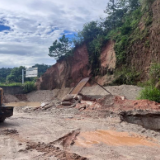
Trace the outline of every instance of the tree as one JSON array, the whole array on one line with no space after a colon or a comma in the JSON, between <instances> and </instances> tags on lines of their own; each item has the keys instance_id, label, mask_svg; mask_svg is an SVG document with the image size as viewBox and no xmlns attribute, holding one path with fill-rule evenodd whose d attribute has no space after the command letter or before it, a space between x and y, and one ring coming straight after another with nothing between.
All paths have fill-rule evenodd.
<instances>
[{"instance_id":1,"label":"tree","mask_svg":"<svg viewBox=\"0 0 160 160\"><path fill-rule=\"evenodd\" d=\"M139 0L141 4L143 9L149 9L151 5L155 0Z\"/></svg>"},{"instance_id":2,"label":"tree","mask_svg":"<svg viewBox=\"0 0 160 160\"><path fill-rule=\"evenodd\" d=\"M109 0L107 7L105 11L106 14L107 12L109 19L110 23L113 29L114 27L115 29L116 18L116 14L115 14L117 10L119 7L119 2L118 4L117 0Z\"/></svg>"},{"instance_id":3,"label":"tree","mask_svg":"<svg viewBox=\"0 0 160 160\"><path fill-rule=\"evenodd\" d=\"M25 67L21 66L20 67L16 67L12 69L9 75L7 76L6 81L10 83L11 82L21 82L22 80L22 69L25 69Z\"/></svg>"},{"instance_id":4,"label":"tree","mask_svg":"<svg viewBox=\"0 0 160 160\"><path fill-rule=\"evenodd\" d=\"M131 11L136 10L140 5L139 0L128 0L128 5L129 3L130 9Z\"/></svg>"},{"instance_id":5,"label":"tree","mask_svg":"<svg viewBox=\"0 0 160 160\"><path fill-rule=\"evenodd\" d=\"M6 78L10 73L12 69L10 68L0 68L0 83L4 83L6 80Z\"/></svg>"},{"instance_id":6,"label":"tree","mask_svg":"<svg viewBox=\"0 0 160 160\"><path fill-rule=\"evenodd\" d=\"M67 55L69 55L71 52L71 46L72 44L67 37L66 38L64 34L59 40L60 41L56 40L54 41L52 46L50 46L49 51L49 56L52 57L53 57L58 60L59 59L64 56Z\"/></svg>"},{"instance_id":7,"label":"tree","mask_svg":"<svg viewBox=\"0 0 160 160\"><path fill-rule=\"evenodd\" d=\"M79 33L82 38L83 36L83 40L86 42L89 42L96 38L100 35L102 35L103 31L103 30L99 25L97 22L93 21L89 22L91 23L86 23L83 28L83 30Z\"/></svg>"}]
</instances>

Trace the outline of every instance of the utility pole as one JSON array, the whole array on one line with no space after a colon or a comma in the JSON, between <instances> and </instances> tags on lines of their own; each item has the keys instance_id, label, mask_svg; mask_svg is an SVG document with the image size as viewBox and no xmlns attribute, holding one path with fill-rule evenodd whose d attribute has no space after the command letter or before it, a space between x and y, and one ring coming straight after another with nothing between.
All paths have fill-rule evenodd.
<instances>
[{"instance_id":1,"label":"utility pole","mask_svg":"<svg viewBox=\"0 0 160 160\"><path fill-rule=\"evenodd\" d=\"M24 84L24 69L22 69L22 84Z\"/></svg>"}]
</instances>

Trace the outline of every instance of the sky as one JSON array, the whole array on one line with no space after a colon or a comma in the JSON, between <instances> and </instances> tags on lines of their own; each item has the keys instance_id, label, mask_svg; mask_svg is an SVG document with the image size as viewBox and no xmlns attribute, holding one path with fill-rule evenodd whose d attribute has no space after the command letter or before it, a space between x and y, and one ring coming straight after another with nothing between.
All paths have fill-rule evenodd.
<instances>
[{"instance_id":1,"label":"sky","mask_svg":"<svg viewBox=\"0 0 160 160\"><path fill-rule=\"evenodd\" d=\"M93 20L98 20L102 17L106 16L104 12L107 5L107 0L50 0L0 0L0 67L17 67L21 66L30 67L36 64L45 64L52 65L57 61L53 58L48 56L48 49L56 39L60 38L62 34L66 34L66 36L70 37L76 32L82 29L84 24Z\"/></svg>"}]
</instances>

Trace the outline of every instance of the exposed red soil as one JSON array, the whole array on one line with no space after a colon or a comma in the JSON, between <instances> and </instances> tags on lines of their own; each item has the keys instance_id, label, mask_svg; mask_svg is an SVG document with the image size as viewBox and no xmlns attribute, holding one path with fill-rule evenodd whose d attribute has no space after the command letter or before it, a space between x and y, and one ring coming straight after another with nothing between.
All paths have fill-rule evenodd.
<instances>
[{"instance_id":1,"label":"exposed red soil","mask_svg":"<svg viewBox=\"0 0 160 160\"><path fill-rule=\"evenodd\" d=\"M38 89L49 90L57 88L69 87L73 87L82 79L86 77L89 77L91 72L87 47L85 44L83 44L75 49L73 56L59 61L45 72L42 77L38 79L36 84ZM116 56L114 50L114 43L113 41L109 41L103 49L100 57L101 69L100 67L102 77L103 76L109 71L107 70L111 70L115 69L116 63ZM102 79L99 75L96 79L98 81ZM93 82L89 83L87 83L87 87L88 86L92 85ZM106 79L105 78L101 84L105 84Z\"/></svg>"},{"instance_id":2,"label":"exposed red soil","mask_svg":"<svg viewBox=\"0 0 160 160\"><path fill-rule=\"evenodd\" d=\"M155 143L148 140L144 137L134 134L131 136L126 132L119 132L110 130L106 131L102 130L98 130L98 131L87 132L83 132L78 136L76 141L75 142L76 145L84 147L92 147L93 145L103 143L112 146L142 146L140 145L147 146L159 146L159 145Z\"/></svg>"},{"instance_id":3,"label":"exposed red soil","mask_svg":"<svg viewBox=\"0 0 160 160\"><path fill-rule=\"evenodd\" d=\"M122 112L133 111L141 111L147 113L149 113L160 112L160 103L154 102L155 101L143 100L130 100L126 99L123 97L118 96L114 96L110 95L111 96L106 96L102 98L95 101L82 101L82 103L77 104L76 107L77 108L80 110L90 111L91 109L92 111L94 110L98 112L99 111L103 110L112 112L118 114Z\"/></svg>"},{"instance_id":4,"label":"exposed red soil","mask_svg":"<svg viewBox=\"0 0 160 160\"><path fill-rule=\"evenodd\" d=\"M37 88L40 89L48 89L50 90L55 88L68 87L72 87L74 86L82 79L89 76L90 72L89 64L88 53L86 45L83 45L79 47L78 46L73 55L73 56L67 59L59 61L45 72L41 78L37 81Z\"/></svg>"}]
</instances>

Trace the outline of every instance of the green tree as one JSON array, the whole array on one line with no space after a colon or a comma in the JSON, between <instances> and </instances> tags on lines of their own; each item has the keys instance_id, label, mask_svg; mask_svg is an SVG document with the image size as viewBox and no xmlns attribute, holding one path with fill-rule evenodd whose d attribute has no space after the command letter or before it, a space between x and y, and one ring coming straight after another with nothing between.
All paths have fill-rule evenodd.
<instances>
[{"instance_id":1,"label":"green tree","mask_svg":"<svg viewBox=\"0 0 160 160\"><path fill-rule=\"evenodd\" d=\"M67 55L71 54L71 50L72 48L71 46L72 44L67 37L66 38L64 34L59 40L60 41L56 40L54 41L52 46L50 46L49 51L49 56L52 57L53 57L58 60L59 59L64 56Z\"/></svg>"},{"instance_id":2,"label":"green tree","mask_svg":"<svg viewBox=\"0 0 160 160\"><path fill-rule=\"evenodd\" d=\"M141 4L143 9L149 9L149 8L151 5L155 0L139 0Z\"/></svg>"},{"instance_id":3,"label":"green tree","mask_svg":"<svg viewBox=\"0 0 160 160\"><path fill-rule=\"evenodd\" d=\"M82 37L84 42L89 42L96 38L100 35L102 35L103 31L103 30L100 26L96 21L91 21L91 22L84 25L83 29L79 34L80 37Z\"/></svg>"},{"instance_id":4,"label":"green tree","mask_svg":"<svg viewBox=\"0 0 160 160\"><path fill-rule=\"evenodd\" d=\"M12 69L9 75L7 76L6 81L10 83L11 82L21 82L22 80L22 69L26 69L25 68L24 66L19 66L21 67L16 67Z\"/></svg>"},{"instance_id":5,"label":"green tree","mask_svg":"<svg viewBox=\"0 0 160 160\"><path fill-rule=\"evenodd\" d=\"M0 68L0 83L4 83L6 80L6 78L10 73L12 69L10 68Z\"/></svg>"}]
</instances>

